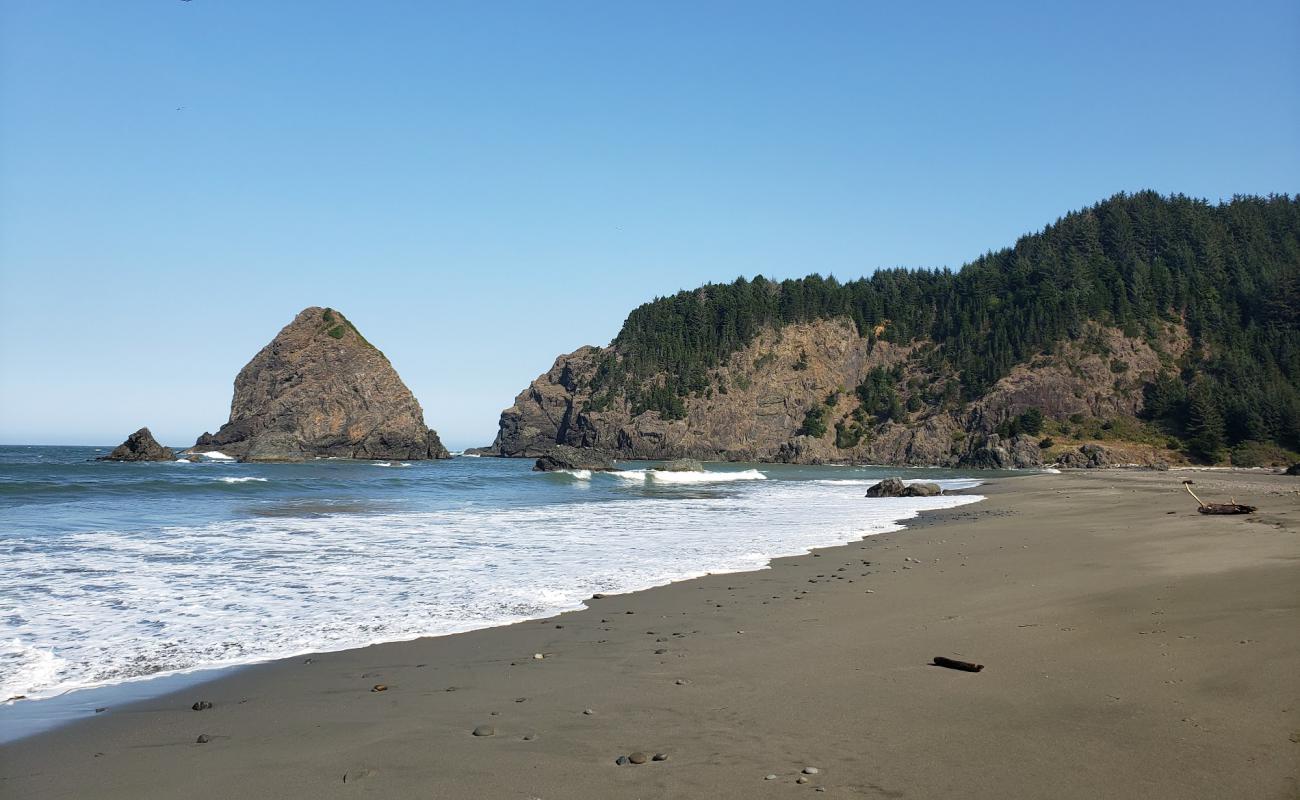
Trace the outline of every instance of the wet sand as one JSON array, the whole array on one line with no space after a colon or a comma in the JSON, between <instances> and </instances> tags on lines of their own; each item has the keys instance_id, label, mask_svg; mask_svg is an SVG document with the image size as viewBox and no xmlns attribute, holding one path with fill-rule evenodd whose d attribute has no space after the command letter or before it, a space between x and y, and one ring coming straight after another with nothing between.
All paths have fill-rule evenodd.
<instances>
[{"instance_id":1,"label":"wet sand","mask_svg":"<svg viewBox=\"0 0 1300 800\"><path fill-rule=\"evenodd\" d=\"M906 530L775 562L769 570L701 578L639 593L592 600L586 610L503 628L280 661L243 669L203 685L108 711L54 731L0 746L0 796L16 798L751 798L819 796L902 798L1296 798L1300 791L1300 479L1253 473L1193 473L1200 495L1260 505L1253 517L1201 517L1179 483L1188 473L1103 472L1019 477L981 487L985 502L923 516ZM929 666L934 655L983 663L979 674ZM636 751L667 754L667 761L618 766L614 759ZM493 726L495 736L472 736L477 726ZM214 703L210 710L190 710L197 699Z\"/></svg>"}]
</instances>

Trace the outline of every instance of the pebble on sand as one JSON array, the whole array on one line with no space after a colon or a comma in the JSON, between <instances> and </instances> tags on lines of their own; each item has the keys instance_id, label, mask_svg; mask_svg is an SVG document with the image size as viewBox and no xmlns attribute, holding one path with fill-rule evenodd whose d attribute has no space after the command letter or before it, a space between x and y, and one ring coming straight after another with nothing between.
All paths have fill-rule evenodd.
<instances>
[{"instance_id":1,"label":"pebble on sand","mask_svg":"<svg viewBox=\"0 0 1300 800\"><path fill-rule=\"evenodd\" d=\"M630 763L637 765L646 763L649 757L643 752L638 751L629 754L628 759Z\"/></svg>"},{"instance_id":2,"label":"pebble on sand","mask_svg":"<svg viewBox=\"0 0 1300 800\"><path fill-rule=\"evenodd\" d=\"M370 691L375 692L383 692L388 690L388 686L384 684L375 684Z\"/></svg>"},{"instance_id":3,"label":"pebble on sand","mask_svg":"<svg viewBox=\"0 0 1300 800\"><path fill-rule=\"evenodd\" d=\"M805 775L801 775L794 781L798 784L806 784L810 781Z\"/></svg>"},{"instance_id":4,"label":"pebble on sand","mask_svg":"<svg viewBox=\"0 0 1300 800\"><path fill-rule=\"evenodd\" d=\"M616 765L622 766L630 763L627 756L620 755L615 761Z\"/></svg>"},{"instance_id":5,"label":"pebble on sand","mask_svg":"<svg viewBox=\"0 0 1300 800\"><path fill-rule=\"evenodd\" d=\"M665 753L659 752L661 753L655 753L652 758L653 761L660 762L669 760L669 755Z\"/></svg>"},{"instance_id":6,"label":"pebble on sand","mask_svg":"<svg viewBox=\"0 0 1300 800\"><path fill-rule=\"evenodd\" d=\"M802 773L806 775L814 775L819 773L819 768L809 766L802 769Z\"/></svg>"},{"instance_id":7,"label":"pebble on sand","mask_svg":"<svg viewBox=\"0 0 1300 800\"><path fill-rule=\"evenodd\" d=\"M207 743L211 741L211 737L207 734L201 734L196 738L196 743L201 744Z\"/></svg>"},{"instance_id":8,"label":"pebble on sand","mask_svg":"<svg viewBox=\"0 0 1300 800\"><path fill-rule=\"evenodd\" d=\"M490 725L479 725L472 731L472 735L478 737L486 737L495 736L496 732L495 728Z\"/></svg>"},{"instance_id":9,"label":"pebble on sand","mask_svg":"<svg viewBox=\"0 0 1300 800\"><path fill-rule=\"evenodd\" d=\"M588 709L584 709L583 714L586 715L594 715L595 713L593 709L587 708Z\"/></svg>"},{"instance_id":10,"label":"pebble on sand","mask_svg":"<svg viewBox=\"0 0 1300 800\"><path fill-rule=\"evenodd\" d=\"M543 660L546 656L542 653L536 653L534 654L533 655L533 659L536 660Z\"/></svg>"},{"instance_id":11,"label":"pebble on sand","mask_svg":"<svg viewBox=\"0 0 1300 800\"><path fill-rule=\"evenodd\" d=\"M213 708L213 705L210 701L202 700L194 703L191 707L192 710L197 711L207 710Z\"/></svg>"},{"instance_id":12,"label":"pebble on sand","mask_svg":"<svg viewBox=\"0 0 1300 800\"><path fill-rule=\"evenodd\" d=\"M769 774L763 779L769 781L776 780L778 776L775 774Z\"/></svg>"}]
</instances>

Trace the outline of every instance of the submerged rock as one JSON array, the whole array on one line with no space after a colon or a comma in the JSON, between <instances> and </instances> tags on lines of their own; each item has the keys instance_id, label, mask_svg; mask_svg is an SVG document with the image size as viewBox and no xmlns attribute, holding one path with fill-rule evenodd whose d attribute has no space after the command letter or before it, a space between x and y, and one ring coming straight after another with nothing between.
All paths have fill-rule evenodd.
<instances>
[{"instance_id":1,"label":"submerged rock","mask_svg":"<svg viewBox=\"0 0 1300 800\"><path fill-rule=\"evenodd\" d=\"M229 420L216 434L205 433L196 443L194 450L218 450L245 461L299 461L317 457L414 460L451 457L434 431L425 426L422 408L381 351L371 344L339 311L312 306L304 310L242 369L236 378Z\"/></svg>"},{"instance_id":2,"label":"submerged rock","mask_svg":"<svg viewBox=\"0 0 1300 800\"><path fill-rule=\"evenodd\" d=\"M143 427L132 434L120 445L108 454L97 459L99 461L171 461L175 459L174 451L170 448L164 447L157 442L147 427Z\"/></svg>"}]
</instances>

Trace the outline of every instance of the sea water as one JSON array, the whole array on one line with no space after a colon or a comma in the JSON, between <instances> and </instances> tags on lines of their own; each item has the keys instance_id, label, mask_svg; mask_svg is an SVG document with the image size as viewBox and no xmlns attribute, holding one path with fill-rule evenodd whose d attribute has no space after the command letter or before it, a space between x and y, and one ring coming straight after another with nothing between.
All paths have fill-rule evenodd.
<instances>
[{"instance_id":1,"label":"sea water","mask_svg":"<svg viewBox=\"0 0 1300 800\"><path fill-rule=\"evenodd\" d=\"M663 472L646 463L626 463L614 472L533 473L530 461L465 457L433 462L319 460L296 464L243 464L213 456L205 462L117 463L93 461L109 448L0 446L0 702L28 704L78 689L510 623L575 609L594 593L628 592L700 575L763 568L771 558L893 530L917 512L974 502L975 496L866 500L865 488L886 475L937 481L948 488L974 488L977 478L943 470L707 464L704 471Z\"/></svg>"}]
</instances>

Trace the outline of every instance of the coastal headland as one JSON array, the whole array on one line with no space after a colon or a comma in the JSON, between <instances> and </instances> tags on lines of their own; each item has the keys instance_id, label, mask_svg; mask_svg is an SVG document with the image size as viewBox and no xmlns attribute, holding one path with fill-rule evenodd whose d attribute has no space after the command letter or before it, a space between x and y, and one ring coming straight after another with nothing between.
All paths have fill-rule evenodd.
<instances>
[{"instance_id":1,"label":"coastal headland","mask_svg":"<svg viewBox=\"0 0 1300 800\"><path fill-rule=\"evenodd\" d=\"M874 798L992 797L1294 798L1300 786L1300 623L1299 487L1295 478L1261 472L1191 472L1201 497L1233 497L1261 509L1248 517L1205 517L1180 487L1186 472L1097 471L996 479L976 490L986 501L913 519L905 530L773 562L770 569L700 578L634 594L592 599L585 610L519 625L266 663L0 747L0 796L29 798L412 798L776 798L823 791L830 796ZM985 665L977 674L932 666L936 655ZM646 763L615 764L635 752L647 755Z\"/></svg>"}]
</instances>

